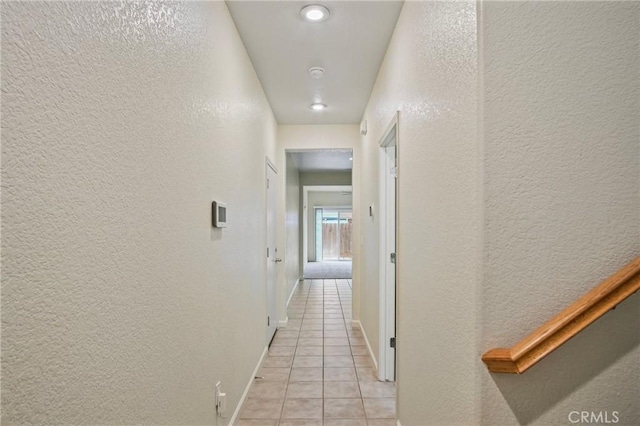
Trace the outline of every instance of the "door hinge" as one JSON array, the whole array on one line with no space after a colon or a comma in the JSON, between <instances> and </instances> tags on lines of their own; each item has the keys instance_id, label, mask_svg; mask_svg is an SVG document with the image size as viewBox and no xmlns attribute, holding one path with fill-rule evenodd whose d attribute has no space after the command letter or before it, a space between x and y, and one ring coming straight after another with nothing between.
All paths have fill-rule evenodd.
<instances>
[{"instance_id":1,"label":"door hinge","mask_svg":"<svg viewBox=\"0 0 640 426\"><path fill-rule=\"evenodd\" d=\"M390 173L391 177L396 178L397 178L398 170L397 166L395 166L390 168Z\"/></svg>"},{"instance_id":2,"label":"door hinge","mask_svg":"<svg viewBox=\"0 0 640 426\"><path fill-rule=\"evenodd\" d=\"M267 247L266 251L266 255L268 259L269 257L269 247Z\"/></svg>"},{"instance_id":3,"label":"door hinge","mask_svg":"<svg viewBox=\"0 0 640 426\"><path fill-rule=\"evenodd\" d=\"M396 263L396 253L391 253L390 256L390 262L394 264Z\"/></svg>"},{"instance_id":4,"label":"door hinge","mask_svg":"<svg viewBox=\"0 0 640 426\"><path fill-rule=\"evenodd\" d=\"M268 324L266 325L270 326L270 316L268 316Z\"/></svg>"},{"instance_id":5,"label":"door hinge","mask_svg":"<svg viewBox=\"0 0 640 426\"><path fill-rule=\"evenodd\" d=\"M268 178L267 181L266 186L268 190L270 186L270 181Z\"/></svg>"},{"instance_id":6,"label":"door hinge","mask_svg":"<svg viewBox=\"0 0 640 426\"><path fill-rule=\"evenodd\" d=\"M396 346L396 339L397 338L394 337L390 338L390 346L391 348L395 348Z\"/></svg>"}]
</instances>

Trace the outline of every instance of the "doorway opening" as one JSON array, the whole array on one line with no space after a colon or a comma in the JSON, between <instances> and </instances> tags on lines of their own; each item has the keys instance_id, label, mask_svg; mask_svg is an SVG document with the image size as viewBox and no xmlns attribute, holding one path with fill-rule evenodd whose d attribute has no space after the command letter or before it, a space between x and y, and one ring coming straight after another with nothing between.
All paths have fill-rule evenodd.
<instances>
[{"instance_id":1,"label":"doorway opening","mask_svg":"<svg viewBox=\"0 0 640 426\"><path fill-rule=\"evenodd\" d=\"M303 257L304 261L303 270L303 277L309 279L352 279L352 234L353 224L352 201L352 187L345 185L304 185L303 190Z\"/></svg>"}]
</instances>

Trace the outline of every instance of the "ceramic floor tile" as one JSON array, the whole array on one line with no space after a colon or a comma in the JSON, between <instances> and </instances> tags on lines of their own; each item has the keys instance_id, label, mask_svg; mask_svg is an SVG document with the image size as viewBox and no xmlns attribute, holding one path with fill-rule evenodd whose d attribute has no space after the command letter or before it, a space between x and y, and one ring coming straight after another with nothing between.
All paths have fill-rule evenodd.
<instances>
[{"instance_id":1,"label":"ceramic floor tile","mask_svg":"<svg viewBox=\"0 0 640 426\"><path fill-rule=\"evenodd\" d=\"M323 329L323 325L304 325L302 326L301 327L301 332L304 331L322 331Z\"/></svg>"},{"instance_id":2,"label":"ceramic floor tile","mask_svg":"<svg viewBox=\"0 0 640 426\"><path fill-rule=\"evenodd\" d=\"M302 338L323 338L324 334L322 330L302 330L300 333L299 337Z\"/></svg>"},{"instance_id":3,"label":"ceramic floor tile","mask_svg":"<svg viewBox=\"0 0 640 426\"><path fill-rule=\"evenodd\" d=\"M361 393L363 398L395 398L396 394L396 384L393 382L367 381L360 381L360 387Z\"/></svg>"},{"instance_id":4,"label":"ceramic floor tile","mask_svg":"<svg viewBox=\"0 0 640 426\"><path fill-rule=\"evenodd\" d=\"M262 367L272 368L277 367L292 367L293 357L291 356L270 356L265 358L262 364Z\"/></svg>"},{"instance_id":5,"label":"ceramic floor tile","mask_svg":"<svg viewBox=\"0 0 640 426\"><path fill-rule=\"evenodd\" d=\"M322 419L323 399L287 399L284 403L284 407L282 411L282 419Z\"/></svg>"},{"instance_id":6,"label":"ceramic floor tile","mask_svg":"<svg viewBox=\"0 0 640 426\"><path fill-rule=\"evenodd\" d=\"M324 355L327 356L347 356L351 355L351 351L349 346L326 346L324 349Z\"/></svg>"},{"instance_id":7,"label":"ceramic floor tile","mask_svg":"<svg viewBox=\"0 0 640 426\"><path fill-rule=\"evenodd\" d=\"M375 368L367 367L357 367L356 369L357 373L358 381L362 382L365 381L378 381L377 374L374 369Z\"/></svg>"},{"instance_id":8,"label":"ceramic floor tile","mask_svg":"<svg viewBox=\"0 0 640 426\"><path fill-rule=\"evenodd\" d=\"M365 413L363 407L363 403L361 399L357 398L358 399L324 399L324 415L325 419L329 419L333 418L336 419L365 418Z\"/></svg>"},{"instance_id":9,"label":"ceramic floor tile","mask_svg":"<svg viewBox=\"0 0 640 426\"><path fill-rule=\"evenodd\" d=\"M367 417L373 419L377 418L388 419L395 419L395 398L363 398L364 405Z\"/></svg>"},{"instance_id":10,"label":"ceramic floor tile","mask_svg":"<svg viewBox=\"0 0 640 426\"><path fill-rule=\"evenodd\" d=\"M327 338L347 338L347 336L346 331L342 330L328 330L324 332L324 337Z\"/></svg>"},{"instance_id":11,"label":"ceramic floor tile","mask_svg":"<svg viewBox=\"0 0 640 426\"><path fill-rule=\"evenodd\" d=\"M283 399L255 399L247 398L243 406L240 416L241 419L279 419L282 409L283 403Z\"/></svg>"},{"instance_id":12,"label":"ceramic floor tile","mask_svg":"<svg viewBox=\"0 0 640 426\"><path fill-rule=\"evenodd\" d=\"M258 420L252 419L241 419L234 423L237 426L278 426L278 420L272 420L262 419Z\"/></svg>"},{"instance_id":13,"label":"ceramic floor tile","mask_svg":"<svg viewBox=\"0 0 640 426\"><path fill-rule=\"evenodd\" d=\"M323 339L321 338L299 338L298 341L298 345L299 347L306 346L323 346Z\"/></svg>"},{"instance_id":14,"label":"ceramic floor tile","mask_svg":"<svg viewBox=\"0 0 640 426\"><path fill-rule=\"evenodd\" d=\"M353 359L355 366L360 367L372 367L373 365L372 361L368 355L356 355L352 357L354 358Z\"/></svg>"},{"instance_id":15,"label":"ceramic floor tile","mask_svg":"<svg viewBox=\"0 0 640 426\"><path fill-rule=\"evenodd\" d=\"M298 339L296 338L283 338L275 337L271 345L272 347L275 346L294 346L294 348L297 344Z\"/></svg>"},{"instance_id":16,"label":"ceramic floor tile","mask_svg":"<svg viewBox=\"0 0 640 426\"><path fill-rule=\"evenodd\" d=\"M397 421L394 419L368 419L368 426L397 426Z\"/></svg>"},{"instance_id":17,"label":"ceramic floor tile","mask_svg":"<svg viewBox=\"0 0 640 426\"><path fill-rule=\"evenodd\" d=\"M304 346L300 347L300 346L296 348L295 357L302 356L322 356L323 354L323 347L321 346Z\"/></svg>"},{"instance_id":18,"label":"ceramic floor tile","mask_svg":"<svg viewBox=\"0 0 640 426\"><path fill-rule=\"evenodd\" d=\"M352 355L356 356L361 355L359 356L365 355L369 356L368 349L366 346L351 346L351 351Z\"/></svg>"},{"instance_id":19,"label":"ceramic floor tile","mask_svg":"<svg viewBox=\"0 0 640 426\"><path fill-rule=\"evenodd\" d=\"M296 348L292 346L272 346L269 350L268 352L269 356L290 356L294 355L295 351Z\"/></svg>"},{"instance_id":20,"label":"ceramic floor tile","mask_svg":"<svg viewBox=\"0 0 640 426\"><path fill-rule=\"evenodd\" d=\"M319 367L323 367L323 357L317 356L297 356L294 358L293 367L296 368L306 368Z\"/></svg>"},{"instance_id":21,"label":"ceramic floor tile","mask_svg":"<svg viewBox=\"0 0 640 426\"><path fill-rule=\"evenodd\" d=\"M288 382L290 373L290 368L268 368L262 367L257 374L258 377L262 377L261 381L281 381Z\"/></svg>"},{"instance_id":22,"label":"ceramic floor tile","mask_svg":"<svg viewBox=\"0 0 640 426\"><path fill-rule=\"evenodd\" d=\"M287 386L287 382L274 382L262 381L258 379L253 384L249 393L248 394L248 398L255 399L284 399Z\"/></svg>"},{"instance_id":23,"label":"ceramic floor tile","mask_svg":"<svg viewBox=\"0 0 640 426\"><path fill-rule=\"evenodd\" d=\"M289 382L296 382L323 381L323 368L292 368Z\"/></svg>"},{"instance_id":24,"label":"ceramic floor tile","mask_svg":"<svg viewBox=\"0 0 640 426\"><path fill-rule=\"evenodd\" d=\"M324 381L356 381L357 379L356 373L353 367L349 368L345 368L341 367L337 368L330 368L326 367L328 368L324 368Z\"/></svg>"},{"instance_id":25,"label":"ceramic floor tile","mask_svg":"<svg viewBox=\"0 0 640 426\"><path fill-rule=\"evenodd\" d=\"M356 346L362 345L366 345L366 342L363 337L354 337L350 336L349 339L351 345Z\"/></svg>"},{"instance_id":26,"label":"ceramic floor tile","mask_svg":"<svg viewBox=\"0 0 640 426\"><path fill-rule=\"evenodd\" d=\"M323 422L320 420L281 420L279 424L279 426L323 426Z\"/></svg>"},{"instance_id":27,"label":"ceramic floor tile","mask_svg":"<svg viewBox=\"0 0 640 426\"><path fill-rule=\"evenodd\" d=\"M360 390L359 386L357 382L326 382L324 386L324 398L360 398L361 396Z\"/></svg>"},{"instance_id":28,"label":"ceramic floor tile","mask_svg":"<svg viewBox=\"0 0 640 426\"><path fill-rule=\"evenodd\" d=\"M368 426L367 420L363 419L325 419L323 425L326 426Z\"/></svg>"},{"instance_id":29,"label":"ceramic floor tile","mask_svg":"<svg viewBox=\"0 0 640 426\"><path fill-rule=\"evenodd\" d=\"M349 345L349 340L346 338L324 338L324 345L327 346L344 346Z\"/></svg>"},{"instance_id":30,"label":"ceramic floor tile","mask_svg":"<svg viewBox=\"0 0 640 426\"><path fill-rule=\"evenodd\" d=\"M292 382L288 384L286 395L286 399L298 399L302 398L306 399L313 398L323 398L323 382Z\"/></svg>"},{"instance_id":31,"label":"ceramic floor tile","mask_svg":"<svg viewBox=\"0 0 640 426\"><path fill-rule=\"evenodd\" d=\"M325 354L324 361L324 367L354 367L354 359L350 356L326 356Z\"/></svg>"}]
</instances>

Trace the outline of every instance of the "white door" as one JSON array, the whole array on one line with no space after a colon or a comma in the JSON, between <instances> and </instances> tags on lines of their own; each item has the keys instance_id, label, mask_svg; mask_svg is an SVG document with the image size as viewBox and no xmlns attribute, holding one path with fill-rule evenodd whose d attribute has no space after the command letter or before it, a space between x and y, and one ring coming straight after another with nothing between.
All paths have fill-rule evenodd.
<instances>
[{"instance_id":1,"label":"white door","mask_svg":"<svg viewBox=\"0 0 640 426\"><path fill-rule=\"evenodd\" d=\"M267 266L267 332L266 343L270 343L276 331L278 322L276 290L277 276L277 263L281 261L279 260L276 245L276 224L277 176L274 167L267 161L266 172L266 197L267 201L266 214L267 238L266 258Z\"/></svg>"}]
</instances>

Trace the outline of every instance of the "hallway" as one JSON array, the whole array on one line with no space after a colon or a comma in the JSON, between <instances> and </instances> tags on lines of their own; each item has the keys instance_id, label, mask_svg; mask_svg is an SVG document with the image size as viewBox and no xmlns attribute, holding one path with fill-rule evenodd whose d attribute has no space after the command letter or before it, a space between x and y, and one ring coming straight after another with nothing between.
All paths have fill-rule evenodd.
<instances>
[{"instance_id":1,"label":"hallway","mask_svg":"<svg viewBox=\"0 0 640 426\"><path fill-rule=\"evenodd\" d=\"M321 425L362 426L395 426L395 383L378 382L362 332L357 325L352 325L352 293L350 279L326 279L322 280L308 280L301 282L291 300L288 311L289 322L287 327L279 329L241 411L238 426L258 425L263 426Z\"/></svg>"}]
</instances>

